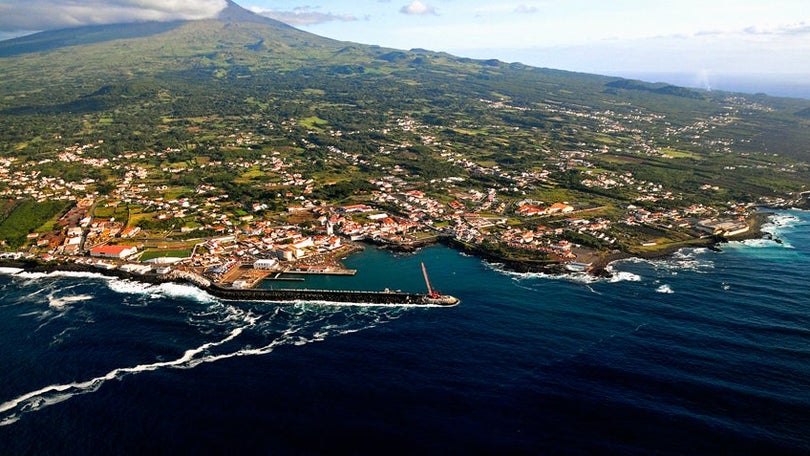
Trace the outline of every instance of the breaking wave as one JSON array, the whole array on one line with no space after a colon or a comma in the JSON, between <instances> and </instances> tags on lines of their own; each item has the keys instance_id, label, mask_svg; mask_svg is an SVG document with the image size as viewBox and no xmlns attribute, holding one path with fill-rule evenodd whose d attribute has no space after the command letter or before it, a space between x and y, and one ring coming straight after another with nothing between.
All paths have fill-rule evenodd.
<instances>
[{"instance_id":1,"label":"breaking wave","mask_svg":"<svg viewBox=\"0 0 810 456\"><path fill-rule=\"evenodd\" d=\"M511 271L505 268L503 264L484 262L486 267L498 273L512 278L518 281L530 279L540 279L565 281L583 284L606 283L616 283L628 281L636 282L642 280L642 277L637 274L625 271L616 271L611 264L605 270L610 273L610 277L600 277L582 272L568 272L560 274L555 274L540 272L530 272L526 273Z\"/></svg>"},{"instance_id":2,"label":"breaking wave","mask_svg":"<svg viewBox=\"0 0 810 456\"><path fill-rule=\"evenodd\" d=\"M152 284L148 284L126 279L114 279L107 282L109 289L117 293L127 295L140 295L154 298L158 297L162 297L178 299L187 299L203 303L209 303L213 302L217 299L196 286L171 282L162 283L157 285Z\"/></svg>"},{"instance_id":3,"label":"breaking wave","mask_svg":"<svg viewBox=\"0 0 810 456\"><path fill-rule=\"evenodd\" d=\"M44 272L33 272L23 271L15 274L15 276L31 280L36 280L46 278L58 278L62 277L71 278L90 278L95 279L116 280L114 277L106 276L100 273L92 272L68 271L55 271L46 273Z\"/></svg>"},{"instance_id":4,"label":"breaking wave","mask_svg":"<svg viewBox=\"0 0 810 456\"><path fill-rule=\"evenodd\" d=\"M608 266L607 270L611 271L616 265L627 264L642 264L651 266L656 271L663 271L675 276L681 271L688 271L700 273L706 273L715 268L715 263L708 254L710 249L704 248L683 248L666 257L653 259L647 259L635 257L619 260Z\"/></svg>"},{"instance_id":5,"label":"breaking wave","mask_svg":"<svg viewBox=\"0 0 810 456\"><path fill-rule=\"evenodd\" d=\"M794 215L777 213L769 216L767 223L763 224L761 231L774 235L779 234L782 230L796 227L802 222L800 218Z\"/></svg>"},{"instance_id":6,"label":"breaking wave","mask_svg":"<svg viewBox=\"0 0 810 456\"><path fill-rule=\"evenodd\" d=\"M286 345L299 346L323 341L330 337L354 333L396 320L408 310L398 307L387 307L383 310L364 305L351 307L316 305L301 302L280 306L271 306L254 303L244 308L211 298L207 308L184 312L187 316L187 324L199 334L211 340L186 350L179 356L170 360L163 360L161 356L155 355L155 362L115 368L100 376L73 382L49 385L24 394L0 404L0 426L6 426L16 422L24 415L67 400L73 397L98 391L105 383L141 373L167 369L192 369L200 365L237 357L259 356L271 353L278 347ZM164 287L158 292L171 294L178 292L183 296L189 296L189 291L184 288ZM148 294L156 291L147 289L140 292ZM85 299L80 294L74 300Z\"/></svg>"},{"instance_id":7,"label":"breaking wave","mask_svg":"<svg viewBox=\"0 0 810 456\"><path fill-rule=\"evenodd\" d=\"M807 222L792 214L776 213L769 216L767 222L761 227L764 237L731 242L730 246L743 246L756 249L764 249L777 251L774 249L787 249L794 252L795 248L784 236Z\"/></svg>"},{"instance_id":8,"label":"breaking wave","mask_svg":"<svg viewBox=\"0 0 810 456\"><path fill-rule=\"evenodd\" d=\"M55 309L60 310L64 308L69 304L85 301L91 300L95 297L86 294L76 295L72 295L57 297L54 296L54 293L52 293L47 296L48 300L48 306Z\"/></svg>"},{"instance_id":9,"label":"breaking wave","mask_svg":"<svg viewBox=\"0 0 810 456\"><path fill-rule=\"evenodd\" d=\"M660 285L662 286L657 287L656 291L657 293L668 294L674 294L674 292L672 288L668 285L666 284Z\"/></svg>"},{"instance_id":10,"label":"breaking wave","mask_svg":"<svg viewBox=\"0 0 810 456\"><path fill-rule=\"evenodd\" d=\"M192 285L165 283L154 285L106 276L98 273L74 272L31 273L13 268L4 268L0 273L9 274L20 280L19 285L36 289L19 301L44 304L20 317L33 317L41 322L40 328L71 313L75 304L95 299L95 296L71 289L89 285L85 280L67 287L54 278L75 278L101 281L110 291L123 296L134 296L138 302L151 302L156 298L165 298L179 303L175 308L191 330L203 343L187 349L180 355L168 360L158 353L153 353L154 362L115 368L99 376L67 383L52 384L29 392L0 404L0 426L7 426L19 420L21 416L67 400L75 396L96 392L108 381L121 379L141 373L167 369L191 369L200 365L237 357L266 355L283 345L300 346L325 340L330 337L354 333L396 320L413 306L372 305L356 303L312 302L297 301L283 304L264 302L245 302L221 300ZM54 343L61 343L69 333L81 330L72 320L69 326L54 336ZM189 301L203 305L184 306L183 301ZM130 299L123 299L120 305L126 305Z\"/></svg>"}]
</instances>

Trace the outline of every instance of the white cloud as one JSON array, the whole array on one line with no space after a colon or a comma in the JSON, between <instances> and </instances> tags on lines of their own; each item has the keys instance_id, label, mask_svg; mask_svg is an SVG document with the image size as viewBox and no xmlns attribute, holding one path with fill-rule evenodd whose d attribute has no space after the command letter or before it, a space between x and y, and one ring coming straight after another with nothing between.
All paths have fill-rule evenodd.
<instances>
[{"instance_id":1,"label":"white cloud","mask_svg":"<svg viewBox=\"0 0 810 456\"><path fill-rule=\"evenodd\" d=\"M296 26L302 26L318 24L337 21L346 22L357 21L359 18L349 15L336 14L329 12L325 13L308 6L303 7L297 7L290 11L264 10L260 8L249 8L254 12L285 23Z\"/></svg>"},{"instance_id":2,"label":"white cloud","mask_svg":"<svg viewBox=\"0 0 810 456\"><path fill-rule=\"evenodd\" d=\"M748 40L752 39L769 40L789 40L792 38L803 38L810 34L810 24L803 22L798 23L771 25L753 25L741 28L731 29L715 29L699 30L693 34L681 35L680 38L703 38Z\"/></svg>"},{"instance_id":3,"label":"white cloud","mask_svg":"<svg viewBox=\"0 0 810 456\"><path fill-rule=\"evenodd\" d=\"M535 6L531 6L523 4L517 6L514 11L517 13L526 14L530 14L535 13L539 11L537 7Z\"/></svg>"},{"instance_id":4,"label":"white cloud","mask_svg":"<svg viewBox=\"0 0 810 456\"><path fill-rule=\"evenodd\" d=\"M84 0L80 2L73 0L3 0L0 4L0 31L33 30L42 30L71 27L84 25L150 21L190 20L210 18L215 16L227 6L226 0Z\"/></svg>"},{"instance_id":5,"label":"white cloud","mask_svg":"<svg viewBox=\"0 0 810 456\"><path fill-rule=\"evenodd\" d=\"M751 26L744 29L743 33L751 35L781 35L779 36L787 35L789 36L810 34L810 24L803 22L791 24L783 24L775 27L759 26Z\"/></svg>"},{"instance_id":6,"label":"white cloud","mask_svg":"<svg viewBox=\"0 0 810 456\"><path fill-rule=\"evenodd\" d=\"M400 13L412 15L438 15L434 7L427 5L423 3L419 0L414 0L409 4L404 6L400 9Z\"/></svg>"}]
</instances>

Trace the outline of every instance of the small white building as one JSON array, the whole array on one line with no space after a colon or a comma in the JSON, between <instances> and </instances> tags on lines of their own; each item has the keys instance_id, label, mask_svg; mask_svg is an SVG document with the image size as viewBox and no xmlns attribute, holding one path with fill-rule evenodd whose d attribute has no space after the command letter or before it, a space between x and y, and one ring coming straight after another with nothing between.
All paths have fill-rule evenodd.
<instances>
[{"instance_id":1,"label":"small white building","mask_svg":"<svg viewBox=\"0 0 810 456\"><path fill-rule=\"evenodd\" d=\"M278 265L278 259L257 259L253 264L253 269L268 270L275 269Z\"/></svg>"},{"instance_id":2,"label":"small white building","mask_svg":"<svg viewBox=\"0 0 810 456\"><path fill-rule=\"evenodd\" d=\"M293 261L296 257L296 250L290 246L282 246L275 250L277 255L281 260L289 261Z\"/></svg>"}]
</instances>

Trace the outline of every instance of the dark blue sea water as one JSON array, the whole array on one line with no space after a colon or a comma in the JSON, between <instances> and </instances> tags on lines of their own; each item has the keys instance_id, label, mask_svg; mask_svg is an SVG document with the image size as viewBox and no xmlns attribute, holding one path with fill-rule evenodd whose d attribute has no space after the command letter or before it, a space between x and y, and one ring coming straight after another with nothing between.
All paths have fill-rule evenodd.
<instances>
[{"instance_id":1,"label":"dark blue sea water","mask_svg":"<svg viewBox=\"0 0 810 456\"><path fill-rule=\"evenodd\" d=\"M0 454L260 453L264 454L381 453L504 454L617 453L630 454L809 453L810 446L810 212L781 212L768 229L782 242L759 240L723 245L721 253L687 249L665 260L620 262L612 280L511 274L445 247L433 247L405 257L370 248L346 262L361 272L353 278L319 278L310 287L422 289L419 262L425 261L438 288L463 299L457 308L423 308L224 302L184 285L149 286L90 275L0 274Z\"/></svg>"}]
</instances>

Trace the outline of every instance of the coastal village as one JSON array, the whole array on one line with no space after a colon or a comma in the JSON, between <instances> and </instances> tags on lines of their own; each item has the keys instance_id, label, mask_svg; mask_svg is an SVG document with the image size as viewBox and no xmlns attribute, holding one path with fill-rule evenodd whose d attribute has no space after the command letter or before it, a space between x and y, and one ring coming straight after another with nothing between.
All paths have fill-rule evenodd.
<instances>
[{"instance_id":1,"label":"coastal village","mask_svg":"<svg viewBox=\"0 0 810 456\"><path fill-rule=\"evenodd\" d=\"M341 259L362 248L361 241L396 250L409 250L441 241L496 261L531 264L531 270L598 272L610 259L623 254L655 254L690 245L706 245L718 239L749 233L757 204L779 204L785 200L729 201L720 207L690 202L684 195L658 183L636 178L631 171L618 172L601 169L594 163L607 152L606 146L582 144L580 149L553 153L544 165L517 171L471 159L431 133L432 128L408 118L396 118L386 133L393 131L408 138L380 146L377 154L352 153L333 145L318 146L300 137L304 151L318 151L326 162L375 170L365 181L371 190L343 205L315 197L318 189L332 184L300 170L301 159L277 149L228 160L213 160L200 156L193 160L174 161L181 149L104 154L104 140L68 146L37 162L0 158L0 196L9 200L66 201L65 211L38 230L32 230L20 248L8 249L4 256L86 263L102 269L122 268L136 273L185 274L200 280L238 288L250 288L265 280L282 279L290 274L354 274L341 266ZM634 196L624 207L573 200L540 200L535 195L538 188L554 186L553 174L576 172L580 186L599 192L623 191ZM267 178L261 186L275 201L240 202L216 185L201 180L192 186L173 183L192 173L221 171L237 178L253 175ZM642 133L635 125L663 121L658 115L584 111L549 104L545 109L554 114L588 119L601 133ZM425 181L396 160L399 153L415 141L440 150L437 158L464 173ZM104 194L98 190L101 183L88 176L72 180L41 171L45 168L69 163L87 168L111 170L122 178ZM730 98L728 115L714 117L686 128L665 130L667 135L679 135L699 142L700 133L729 121L737 109L755 109L740 100ZM220 137L221 147L239 151L262 143L267 139L258 133L239 131ZM662 156L671 153L651 146L643 137L635 141L636 154ZM468 185L469 176L491 177L501 184L492 186ZM487 109L521 109L499 101L479 100ZM694 191L711 195L723 190L710 181ZM272 127L290 133L299 132L295 119ZM339 138L353 132L329 131L330 137ZM716 147L730 148L728 141Z\"/></svg>"}]
</instances>

